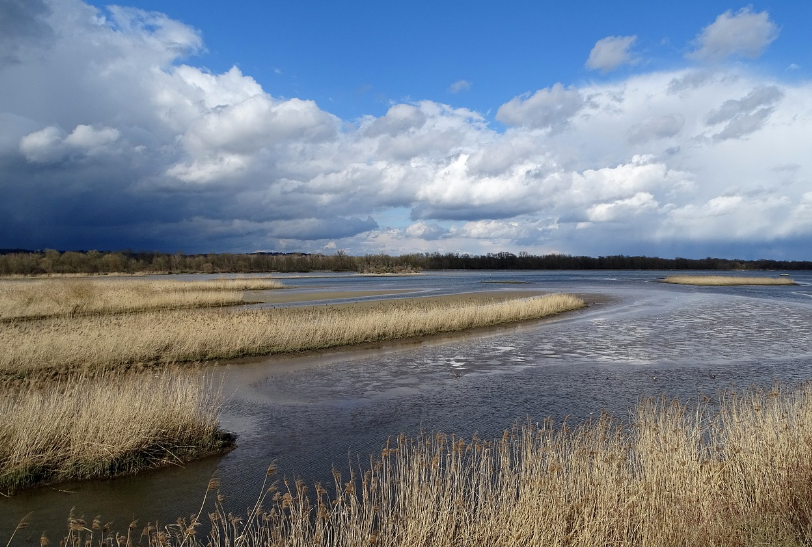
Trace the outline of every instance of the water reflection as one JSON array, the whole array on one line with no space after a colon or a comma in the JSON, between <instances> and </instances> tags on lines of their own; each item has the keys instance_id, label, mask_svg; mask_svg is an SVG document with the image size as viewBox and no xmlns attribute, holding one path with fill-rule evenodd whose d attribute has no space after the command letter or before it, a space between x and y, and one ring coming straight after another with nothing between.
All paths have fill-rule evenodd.
<instances>
[{"instance_id":1,"label":"water reflection","mask_svg":"<svg viewBox=\"0 0 812 547\"><path fill-rule=\"evenodd\" d=\"M435 294L495 289L493 284L480 284L482 280L524 280L526 289L573 291L609 297L611 301L555 320L432 341L314 357L218 367L225 376L229 400L222 417L223 426L239 435L239 448L228 454L179 468L146 473L136 477L58 487L75 493L43 489L0 500L0 531L10 531L27 511L36 511L29 538L36 542L43 528L54 538L61 532L71 507L91 518L99 513L123 530L131 519L168 521L197 510L209 477L217 472L231 510L240 512L254 501L268 463L275 459L284 475L329 483L331 466L346 467L349 461L365 463L369 454L378 452L388 436L441 430L467 436L494 437L518 421L545 419L580 421L606 410L622 418L640 397L666 395L690 400L722 390L812 379L812 301L808 287L701 288L657 285L656 274L644 272L505 272L451 273L409 278L296 279L302 290L370 289L413 289ZM811 277L793 276L807 284Z\"/></svg>"}]
</instances>

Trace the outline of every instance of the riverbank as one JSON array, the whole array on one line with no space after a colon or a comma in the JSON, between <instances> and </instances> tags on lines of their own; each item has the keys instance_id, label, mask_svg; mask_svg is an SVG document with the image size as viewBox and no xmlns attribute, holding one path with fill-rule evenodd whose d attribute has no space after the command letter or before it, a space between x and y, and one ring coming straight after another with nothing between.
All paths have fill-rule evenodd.
<instances>
[{"instance_id":1,"label":"riverbank","mask_svg":"<svg viewBox=\"0 0 812 547\"><path fill-rule=\"evenodd\" d=\"M660 282L674 284L706 286L722 286L755 285L763 286L772 285L796 285L795 281L787 277L751 277L729 276L703 275L705 276L684 275L686 276L669 276L662 279Z\"/></svg>"},{"instance_id":2,"label":"riverbank","mask_svg":"<svg viewBox=\"0 0 812 547\"><path fill-rule=\"evenodd\" d=\"M243 514L229 512L216 480L200 486L207 494L197 514L167 525L147 525L142 536L150 545L180 546L339 545L438 545L554 546L633 545L739 546L769 544L801 547L812 541L812 467L807 448L812 442L812 387L808 384L795 388L721 394L718 406L705 404L690 408L668 399L644 399L632 413L630 423L605 415L573 428L548 421L508 429L500 439L462 439L453 435L429 434L416 439L393 438L370 463L348 477L334 471L334 485L329 488L297 481L276 482L273 466L269 468L256 505ZM116 536L114 531L82 525L72 516L64 544L103 543Z\"/></svg>"}]
</instances>

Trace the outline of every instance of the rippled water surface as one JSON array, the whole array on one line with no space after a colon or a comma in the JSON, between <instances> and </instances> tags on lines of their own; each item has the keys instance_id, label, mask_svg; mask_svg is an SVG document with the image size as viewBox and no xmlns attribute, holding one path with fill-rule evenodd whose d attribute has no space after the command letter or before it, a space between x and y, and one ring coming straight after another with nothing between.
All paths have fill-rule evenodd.
<instances>
[{"instance_id":1,"label":"rippled water surface","mask_svg":"<svg viewBox=\"0 0 812 547\"><path fill-rule=\"evenodd\" d=\"M225 428L238 434L238 447L231 453L181 467L145 473L135 477L41 489L0 500L0 540L7 536L24 514L34 511L30 537L33 542L45 528L54 539L61 533L70 508L91 518L99 514L122 530L135 517L141 522L171 520L198 510L210 475L219 475L229 509L242 512L256 497L269 462L276 461L282 475L329 483L331 467L346 468L350 461L363 464L393 435L437 431L492 438L519 421L545 419L581 421L605 410L622 419L641 397L667 395L689 401L724 390L812 380L812 273L792 274L801 286L713 288L663 285L655 281L666 272L444 272L404 278L360 278L356 277L292 278L286 282L301 291L409 289L415 292L397 297L421 296L504 289L579 292L595 303L587 309L549 320L466 335L298 358L220 366L228 399L221 421ZM499 281L524 282L501 285Z\"/></svg>"}]
</instances>

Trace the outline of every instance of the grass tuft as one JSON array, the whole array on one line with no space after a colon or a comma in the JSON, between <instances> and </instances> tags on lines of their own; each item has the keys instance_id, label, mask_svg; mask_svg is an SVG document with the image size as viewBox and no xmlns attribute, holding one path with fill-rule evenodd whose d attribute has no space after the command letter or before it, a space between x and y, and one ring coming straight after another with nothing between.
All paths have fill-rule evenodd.
<instances>
[{"instance_id":1,"label":"grass tuft","mask_svg":"<svg viewBox=\"0 0 812 547\"><path fill-rule=\"evenodd\" d=\"M0 388L0 491L8 492L34 485L129 474L143 469L182 463L204 454L224 450L231 441L217 426L221 395L200 372L166 370L159 373L112 372L94 377L79 374L55 380L14 385L8 384Z\"/></svg>"}]
</instances>

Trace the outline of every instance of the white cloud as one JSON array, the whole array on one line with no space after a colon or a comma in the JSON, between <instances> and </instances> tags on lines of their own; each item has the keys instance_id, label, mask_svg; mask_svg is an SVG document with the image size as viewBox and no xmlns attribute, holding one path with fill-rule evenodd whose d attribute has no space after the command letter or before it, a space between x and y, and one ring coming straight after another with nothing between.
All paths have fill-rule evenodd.
<instances>
[{"instance_id":1,"label":"white cloud","mask_svg":"<svg viewBox=\"0 0 812 547\"><path fill-rule=\"evenodd\" d=\"M33 162L46 163L58 160L63 155L60 147L63 138L62 136L63 132L56 126L52 125L38 131L29 134L23 137L20 141L20 149L26 159Z\"/></svg>"},{"instance_id":2,"label":"white cloud","mask_svg":"<svg viewBox=\"0 0 812 547\"><path fill-rule=\"evenodd\" d=\"M731 241L751 241L768 240L797 235L801 232L797 217L800 207L794 205L788 197L779 195L766 195L750 196L735 194L715 197L702 204L690 204L670 210L666 219L659 229L661 237L674 237L678 232L696 241L719 239L721 233L724 238ZM807 222L804 230L808 230L811 224Z\"/></svg>"},{"instance_id":3,"label":"white cloud","mask_svg":"<svg viewBox=\"0 0 812 547\"><path fill-rule=\"evenodd\" d=\"M53 163L64 159L68 154L75 152L85 155L92 155L102 152L108 144L115 142L119 138L120 132L114 128L106 127L99 129L86 125L78 125L71 134L65 136L63 131L54 124L45 128L26 135L20 139L19 148L28 161L39 163Z\"/></svg>"},{"instance_id":4,"label":"white cloud","mask_svg":"<svg viewBox=\"0 0 812 547\"><path fill-rule=\"evenodd\" d=\"M419 130L426 123L427 117L420 108L412 105L402 104L397 104L390 107L385 116L375 119L364 131L365 136L370 137L375 137L383 135L394 137L402 133Z\"/></svg>"},{"instance_id":5,"label":"white cloud","mask_svg":"<svg viewBox=\"0 0 812 547\"><path fill-rule=\"evenodd\" d=\"M517 97L499 107L496 116L497 120L507 125L528 127L537 129L556 128L564 125L586 105L586 100L577 89L565 88L561 83L557 83L551 87L539 90L532 95L527 94Z\"/></svg>"},{"instance_id":6,"label":"white cloud","mask_svg":"<svg viewBox=\"0 0 812 547\"><path fill-rule=\"evenodd\" d=\"M647 211L656 210L659 204L655 199L653 195L647 192L638 192L632 197L625 199L621 199L606 203L601 203L591 206L587 211L587 217L590 222L603 222L618 221L627 219L631 216L635 216Z\"/></svg>"},{"instance_id":7,"label":"white cloud","mask_svg":"<svg viewBox=\"0 0 812 547\"><path fill-rule=\"evenodd\" d=\"M461 79L451 84L448 89L448 92L454 94L469 90L471 88L472 84L469 80Z\"/></svg>"},{"instance_id":8,"label":"white cloud","mask_svg":"<svg viewBox=\"0 0 812 547\"><path fill-rule=\"evenodd\" d=\"M702 60L719 61L732 56L739 56L753 58L760 56L764 49L778 37L779 30L776 24L770 20L769 15L766 11L758 13L753 12L750 7L745 7L734 13L729 10L718 16L714 22L704 28L695 39L696 49L688 54L689 57Z\"/></svg>"},{"instance_id":9,"label":"white cloud","mask_svg":"<svg viewBox=\"0 0 812 547\"><path fill-rule=\"evenodd\" d=\"M448 233L448 231L435 223L428 223L421 221L419 221L408 226L404 233L409 237L418 238L426 240L436 240L442 237Z\"/></svg>"},{"instance_id":10,"label":"white cloud","mask_svg":"<svg viewBox=\"0 0 812 547\"><path fill-rule=\"evenodd\" d=\"M598 40L590 53L585 65L589 69L607 72L614 70L622 64L633 62L630 49L637 39L636 35L630 36L611 36Z\"/></svg>"},{"instance_id":11,"label":"white cloud","mask_svg":"<svg viewBox=\"0 0 812 547\"><path fill-rule=\"evenodd\" d=\"M107 127L96 129L87 125L78 125L71 134L64 139L64 143L71 146L91 151L98 149L117 140L120 135L119 131L113 128Z\"/></svg>"}]
</instances>

